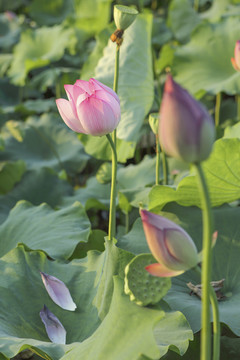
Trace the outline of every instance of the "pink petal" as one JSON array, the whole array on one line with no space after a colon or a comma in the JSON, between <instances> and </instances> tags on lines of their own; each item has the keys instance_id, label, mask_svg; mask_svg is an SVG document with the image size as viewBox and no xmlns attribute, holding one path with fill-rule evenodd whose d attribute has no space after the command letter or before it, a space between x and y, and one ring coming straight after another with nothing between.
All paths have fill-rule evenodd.
<instances>
[{"instance_id":1,"label":"pink petal","mask_svg":"<svg viewBox=\"0 0 240 360\"><path fill-rule=\"evenodd\" d=\"M68 98L70 101L73 100L73 87L75 86L66 84L65 86L64 84L64 88L67 94Z\"/></svg>"},{"instance_id":2,"label":"pink petal","mask_svg":"<svg viewBox=\"0 0 240 360\"><path fill-rule=\"evenodd\" d=\"M232 57L231 59L232 65L236 71L240 71L240 70L237 65L235 59Z\"/></svg>"},{"instance_id":3,"label":"pink petal","mask_svg":"<svg viewBox=\"0 0 240 360\"><path fill-rule=\"evenodd\" d=\"M114 97L116 101L120 104L120 102L119 98L115 92L109 87L103 84L97 80L93 78L92 78L88 81L94 84L95 90L103 90L107 92Z\"/></svg>"},{"instance_id":4,"label":"pink petal","mask_svg":"<svg viewBox=\"0 0 240 360\"><path fill-rule=\"evenodd\" d=\"M64 283L62 281L55 277L42 272L40 272L42 279L44 285L48 293L51 298L57 305L66 310L73 311L76 309L76 305L73 301L70 293L68 289Z\"/></svg>"},{"instance_id":5,"label":"pink petal","mask_svg":"<svg viewBox=\"0 0 240 360\"><path fill-rule=\"evenodd\" d=\"M49 338L53 343L62 344L66 344L66 331L61 323L57 317L44 305L44 308L40 311L40 315L41 319L45 326L46 331Z\"/></svg>"},{"instance_id":6,"label":"pink petal","mask_svg":"<svg viewBox=\"0 0 240 360\"><path fill-rule=\"evenodd\" d=\"M70 129L76 132L81 133L85 133L85 131L82 126L80 122L74 113L73 109L70 102L68 100L62 99L57 99L56 102L56 104L58 108L58 110L63 120Z\"/></svg>"},{"instance_id":7,"label":"pink petal","mask_svg":"<svg viewBox=\"0 0 240 360\"><path fill-rule=\"evenodd\" d=\"M85 133L90 134L96 136L101 136L112 132L117 126L119 119L115 115L111 107L106 103L93 97L90 97L81 103L77 108L78 116L81 121L82 126L84 127Z\"/></svg>"},{"instance_id":8,"label":"pink petal","mask_svg":"<svg viewBox=\"0 0 240 360\"><path fill-rule=\"evenodd\" d=\"M78 86L79 88L85 92L87 92L90 96L92 93L92 89L91 89L88 81L82 80L77 80L74 85L74 86Z\"/></svg>"},{"instance_id":9,"label":"pink petal","mask_svg":"<svg viewBox=\"0 0 240 360\"><path fill-rule=\"evenodd\" d=\"M154 264L149 265L146 267L145 268L151 275L161 277L172 277L177 276L183 273L185 271L174 271L169 269L163 265L158 263L154 263Z\"/></svg>"},{"instance_id":10,"label":"pink petal","mask_svg":"<svg viewBox=\"0 0 240 360\"><path fill-rule=\"evenodd\" d=\"M118 118L120 120L121 113L120 106L119 102L117 101L116 100L111 94L107 92L102 90L99 90L95 92L95 98L103 101L107 103L112 109L117 119Z\"/></svg>"},{"instance_id":11,"label":"pink petal","mask_svg":"<svg viewBox=\"0 0 240 360\"><path fill-rule=\"evenodd\" d=\"M176 224L172 221L166 218L159 215L155 214L143 209L141 209L140 213L142 221L152 225L153 226L161 230L166 229L173 229L183 231L185 232L180 226Z\"/></svg>"}]
</instances>

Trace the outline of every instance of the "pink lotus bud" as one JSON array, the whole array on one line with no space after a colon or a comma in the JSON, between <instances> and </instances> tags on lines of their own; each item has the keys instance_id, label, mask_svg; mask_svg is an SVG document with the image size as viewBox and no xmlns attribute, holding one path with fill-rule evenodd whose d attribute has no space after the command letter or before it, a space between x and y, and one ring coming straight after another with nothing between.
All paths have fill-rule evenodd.
<instances>
[{"instance_id":1,"label":"pink lotus bud","mask_svg":"<svg viewBox=\"0 0 240 360\"><path fill-rule=\"evenodd\" d=\"M235 45L234 58L231 58L231 61L233 66L236 71L240 71L240 40L238 40Z\"/></svg>"},{"instance_id":2,"label":"pink lotus bud","mask_svg":"<svg viewBox=\"0 0 240 360\"><path fill-rule=\"evenodd\" d=\"M63 120L69 128L76 132L98 136L105 135L112 132L117 126L120 120L120 102L118 96L112 89L94 79L90 79L89 81L77 80L74 85L65 85L64 87L68 97L68 100L62 99L57 99L56 102L59 112Z\"/></svg>"},{"instance_id":3,"label":"pink lotus bud","mask_svg":"<svg viewBox=\"0 0 240 360\"><path fill-rule=\"evenodd\" d=\"M44 308L40 311L40 315L41 319L45 326L49 339L54 343L61 344L65 344L66 342L66 331L61 323L57 317L44 305Z\"/></svg>"},{"instance_id":4,"label":"pink lotus bud","mask_svg":"<svg viewBox=\"0 0 240 360\"><path fill-rule=\"evenodd\" d=\"M185 271L196 266L198 262L198 255L196 246L190 236L179 226L173 222L161 216L152 213L142 209L140 212L144 230L146 239L150 250L155 258L158 262L158 264L153 264L146 267L146 270L153 275L162 277L175 276L179 275Z\"/></svg>"},{"instance_id":5,"label":"pink lotus bud","mask_svg":"<svg viewBox=\"0 0 240 360\"><path fill-rule=\"evenodd\" d=\"M51 298L57 305L66 310L73 311L76 309L76 305L73 301L70 293L68 289L64 283L62 281L55 277L42 272L40 272L42 279L44 285L48 293Z\"/></svg>"},{"instance_id":6,"label":"pink lotus bud","mask_svg":"<svg viewBox=\"0 0 240 360\"><path fill-rule=\"evenodd\" d=\"M198 102L185 90L173 80L171 76L169 75L166 82L164 92L160 113L159 130L159 137L160 143L166 153L171 156L184 161L193 163L205 160L210 154L215 137L215 131L214 124L212 119L204 107Z\"/></svg>"}]
</instances>

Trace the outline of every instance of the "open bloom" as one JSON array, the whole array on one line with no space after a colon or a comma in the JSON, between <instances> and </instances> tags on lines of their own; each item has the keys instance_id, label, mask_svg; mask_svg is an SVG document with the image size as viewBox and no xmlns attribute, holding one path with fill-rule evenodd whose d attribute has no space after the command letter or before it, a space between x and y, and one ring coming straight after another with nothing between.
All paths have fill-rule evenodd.
<instances>
[{"instance_id":1,"label":"open bloom","mask_svg":"<svg viewBox=\"0 0 240 360\"><path fill-rule=\"evenodd\" d=\"M144 231L149 248L158 263L147 266L146 269L149 273L155 276L164 277L176 276L181 274L185 271L196 266L199 260L196 246L190 236L179 226L173 222L161 216L152 213L142 209L140 212L143 225Z\"/></svg>"},{"instance_id":2,"label":"open bloom","mask_svg":"<svg viewBox=\"0 0 240 360\"><path fill-rule=\"evenodd\" d=\"M51 298L57 305L66 310L73 311L76 309L76 305L73 301L70 293L68 289L64 283L62 281L55 277L47 274L43 272L40 272L42 279L44 285L48 293Z\"/></svg>"},{"instance_id":3,"label":"open bloom","mask_svg":"<svg viewBox=\"0 0 240 360\"><path fill-rule=\"evenodd\" d=\"M120 120L120 102L116 93L110 88L96 80L91 78L89 81L77 80L74 85L65 85L64 87L68 97L68 100L64 99L57 99L56 102L59 112L66 125L74 131L80 133L88 134L96 136L100 136L105 135L113 131L117 126Z\"/></svg>"},{"instance_id":4,"label":"open bloom","mask_svg":"<svg viewBox=\"0 0 240 360\"><path fill-rule=\"evenodd\" d=\"M232 56L231 61L233 66L236 71L240 71L240 40L238 40L235 45L234 58Z\"/></svg>"},{"instance_id":5,"label":"open bloom","mask_svg":"<svg viewBox=\"0 0 240 360\"><path fill-rule=\"evenodd\" d=\"M169 74L164 89L164 93L160 111L159 128L159 137L160 143L163 149L168 155L187 162L199 162L205 160L210 154L215 137L215 130L213 121L205 108L198 102L184 89L174 81Z\"/></svg>"}]
</instances>

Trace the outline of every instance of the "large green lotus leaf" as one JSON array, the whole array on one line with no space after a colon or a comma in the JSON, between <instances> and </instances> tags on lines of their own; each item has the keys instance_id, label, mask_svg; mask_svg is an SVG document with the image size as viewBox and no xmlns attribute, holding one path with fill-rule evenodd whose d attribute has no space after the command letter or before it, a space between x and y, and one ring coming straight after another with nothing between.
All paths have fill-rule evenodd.
<instances>
[{"instance_id":1,"label":"large green lotus leaf","mask_svg":"<svg viewBox=\"0 0 240 360\"><path fill-rule=\"evenodd\" d=\"M51 98L49 99L41 99L31 100L27 100L17 105L14 110L24 116L35 114L41 114L45 112L48 113L52 111L56 110L56 106L55 99Z\"/></svg>"},{"instance_id":2,"label":"large green lotus leaf","mask_svg":"<svg viewBox=\"0 0 240 360\"><path fill-rule=\"evenodd\" d=\"M215 143L213 151L208 160L203 163L203 168L208 186L212 206L219 206L225 203L234 201L240 198L240 169L238 165L240 160L240 139L229 139L225 138L217 141ZM180 204L186 206L201 206L200 198L196 176L191 175L184 178L179 183L176 190L174 188L165 186L155 186L149 194L149 210L160 210L163 206L169 202L175 201Z\"/></svg>"},{"instance_id":3,"label":"large green lotus leaf","mask_svg":"<svg viewBox=\"0 0 240 360\"><path fill-rule=\"evenodd\" d=\"M19 88L9 83L8 79L6 78L2 78L4 79L0 79L0 106L3 108L10 106L13 106L19 103L20 99L19 94Z\"/></svg>"},{"instance_id":4,"label":"large green lotus leaf","mask_svg":"<svg viewBox=\"0 0 240 360\"><path fill-rule=\"evenodd\" d=\"M26 166L24 162L21 160L19 160L15 162L0 162L0 194L5 194L11 190L17 182L19 182L21 179L26 170Z\"/></svg>"},{"instance_id":5,"label":"large green lotus leaf","mask_svg":"<svg viewBox=\"0 0 240 360\"><path fill-rule=\"evenodd\" d=\"M38 205L46 201L50 206L54 207L58 206L61 202L63 197L72 194L72 188L67 182L62 180L50 169L44 168L40 169L26 172L23 176L20 182L16 184L14 188L5 195L0 195L0 224L4 221L8 215L9 212L15 205L19 200L26 200L30 202L35 205Z\"/></svg>"},{"instance_id":6,"label":"large green lotus leaf","mask_svg":"<svg viewBox=\"0 0 240 360\"><path fill-rule=\"evenodd\" d=\"M199 16L193 8L190 0L172 0L168 10L168 20L167 24L172 31L176 39L181 42L185 42L189 40L190 35L193 30L201 21Z\"/></svg>"},{"instance_id":7,"label":"large green lotus leaf","mask_svg":"<svg viewBox=\"0 0 240 360\"><path fill-rule=\"evenodd\" d=\"M9 136L5 141L5 151L0 154L0 159L8 159L14 161L20 158L25 161L28 169L38 169L41 167L50 167L58 171L64 169L68 174L72 175L83 170L89 157L85 152L75 133L69 130L64 124L59 116L54 114L45 114L38 118L30 118L24 123L20 122L12 125L11 121L8 127L9 131L16 137ZM16 136L13 131L17 128L19 136Z\"/></svg>"},{"instance_id":8,"label":"large green lotus leaf","mask_svg":"<svg viewBox=\"0 0 240 360\"><path fill-rule=\"evenodd\" d=\"M0 17L0 31L1 35L0 40L0 48L9 48L17 42L20 34L20 28L17 19L8 20L6 14L1 14Z\"/></svg>"},{"instance_id":9,"label":"large green lotus leaf","mask_svg":"<svg viewBox=\"0 0 240 360\"><path fill-rule=\"evenodd\" d=\"M138 255L144 253L149 253L149 248L147 244L143 230L143 228L141 218L137 218L137 219L134 223L132 228L130 232L125 235L124 235L118 239L117 246L136 255Z\"/></svg>"},{"instance_id":10,"label":"large green lotus leaf","mask_svg":"<svg viewBox=\"0 0 240 360\"><path fill-rule=\"evenodd\" d=\"M85 151L97 159L106 160L111 160L112 156L111 148L109 143L106 137L91 136L83 134L79 134L79 140L83 143ZM125 163L127 159L132 158L134 155L136 143L119 139L117 139L117 154L119 162Z\"/></svg>"},{"instance_id":11,"label":"large green lotus leaf","mask_svg":"<svg viewBox=\"0 0 240 360\"><path fill-rule=\"evenodd\" d=\"M159 310L142 307L138 306L129 300L129 297L124 294L122 280L118 277L114 277L114 290L112 302L108 314L102 323L93 335L84 342L76 346L65 355L61 360L74 360L80 355L87 360L95 360L98 354L108 360L114 359L115 360L134 360L153 359L157 360L166 354L169 348L173 348L179 354L184 354L192 337L191 331L183 315L179 312L175 312L165 313L161 310L161 306L158 306Z\"/></svg>"},{"instance_id":12,"label":"large green lotus leaf","mask_svg":"<svg viewBox=\"0 0 240 360\"><path fill-rule=\"evenodd\" d=\"M154 182L155 178L155 159L148 156L146 156L141 163L134 165L129 165L125 167L119 167L117 174L117 187L120 192L127 196L127 199L136 206L138 207L140 202L147 198L150 188L144 187ZM72 204L75 201L80 201L84 206L87 211L91 208L104 209L108 209L110 200L110 184L105 184L99 183L95 176L88 179L85 187L80 188L75 191L73 196L64 198L62 205Z\"/></svg>"},{"instance_id":13,"label":"large green lotus leaf","mask_svg":"<svg viewBox=\"0 0 240 360\"><path fill-rule=\"evenodd\" d=\"M109 39L111 35L115 30L115 25L116 24L112 23L106 27L98 33L96 34L95 39L96 42L93 50L90 54L87 60L83 65L82 69L81 70L81 79L89 81L89 78L93 77L95 70L99 60L103 55L104 48L106 47Z\"/></svg>"},{"instance_id":14,"label":"large green lotus leaf","mask_svg":"<svg viewBox=\"0 0 240 360\"><path fill-rule=\"evenodd\" d=\"M36 352L44 358L49 360L72 359L80 358L90 360L103 357L107 360L117 359L132 360L139 360L147 357L151 360L157 360L166 353L169 347L182 354L187 350L188 342L192 337L192 333L186 320L180 312L165 312L168 307L159 304L152 309L138 306L130 301L128 296L124 294L123 287L124 268L131 259L133 255L117 248L112 242L107 242L105 251L101 253L94 251L88 252L88 258L73 261L69 263L59 263L48 260L45 254L41 252L25 252L21 245L0 259L0 284L1 292L0 303L2 315L0 319L0 354L8 359L27 347ZM67 285L77 306L76 312L70 312L62 309L51 301L41 281L39 270L59 278ZM67 331L67 345L54 344L49 341L38 313L42 308L44 304L60 319Z\"/></svg>"},{"instance_id":15,"label":"large green lotus leaf","mask_svg":"<svg viewBox=\"0 0 240 360\"><path fill-rule=\"evenodd\" d=\"M216 94L219 92L225 92L232 95L240 93L240 74L232 66L231 59L234 55L235 42L239 39L240 25L238 17L228 17L218 23L213 24L205 23L196 28L189 43L181 47L177 48L173 65L173 71L175 75L175 80L190 91L191 93L195 93L200 90L204 90Z\"/></svg>"},{"instance_id":16,"label":"large green lotus leaf","mask_svg":"<svg viewBox=\"0 0 240 360\"><path fill-rule=\"evenodd\" d=\"M224 134L224 138L240 138L240 122L236 123L235 125L231 126L227 126L225 129Z\"/></svg>"},{"instance_id":17,"label":"large green lotus leaf","mask_svg":"<svg viewBox=\"0 0 240 360\"><path fill-rule=\"evenodd\" d=\"M0 54L0 74L1 78L6 75L6 73L10 66L13 58L13 55L11 54Z\"/></svg>"},{"instance_id":18,"label":"large green lotus leaf","mask_svg":"<svg viewBox=\"0 0 240 360\"><path fill-rule=\"evenodd\" d=\"M110 198L110 184L102 184L97 181L96 177L92 177L87 180L86 186L78 189L74 192L73 196L68 196L63 199L61 205L64 206L72 204L76 201L78 201L85 206L85 209L88 210L92 208L97 209L105 209L105 210L109 208Z\"/></svg>"},{"instance_id":19,"label":"large green lotus leaf","mask_svg":"<svg viewBox=\"0 0 240 360\"><path fill-rule=\"evenodd\" d=\"M118 126L117 134L119 138L128 141L137 141L139 136L139 131L142 126L144 118L152 106L154 93L152 65L151 44L152 17L149 13L144 15L138 15L133 24L128 28L124 34L124 40L120 50L120 65L118 89L118 93L121 105L121 120ZM95 70L95 77L102 82L112 88L113 83L116 44L109 40L108 44L104 50L103 56L99 61Z\"/></svg>"},{"instance_id":20,"label":"large green lotus leaf","mask_svg":"<svg viewBox=\"0 0 240 360\"><path fill-rule=\"evenodd\" d=\"M239 360L240 356L240 339L238 338L234 338L225 336L221 336L220 341L220 349L221 359L227 359L231 356L231 360ZM189 347L186 353L182 356L179 355L174 352L170 351L168 352L164 358L164 360L188 360L199 359L200 349L200 333L198 333L194 335L194 341L189 344Z\"/></svg>"},{"instance_id":21,"label":"large green lotus leaf","mask_svg":"<svg viewBox=\"0 0 240 360\"><path fill-rule=\"evenodd\" d=\"M94 250L101 251L101 252L105 250L105 245L104 247L105 242L105 238L107 235L107 233L101 230L92 230L89 235L88 240L87 242L79 242L69 260L78 259L86 257L89 250Z\"/></svg>"},{"instance_id":22,"label":"large green lotus leaf","mask_svg":"<svg viewBox=\"0 0 240 360\"><path fill-rule=\"evenodd\" d=\"M111 0L90 0L87 2L83 0L73 0L74 4L74 10L76 18L76 22L74 25L78 28L86 31L91 35L93 35L101 30L106 27L108 23L111 18ZM71 22L71 17L70 20Z\"/></svg>"},{"instance_id":23,"label":"large green lotus leaf","mask_svg":"<svg viewBox=\"0 0 240 360\"><path fill-rule=\"evenodd\" d=\"M20 41L14 48L14 58L8 73L13 83L17 85L24 85L27 75L31 70L45 66L62 58L66 49L72 50L75 42L74 33L72 29L65 29L59 25L52 27L44 27L33 30L29 29L22 33Z\"/></svg>"},{"instance_id":24,"label":"large green lotus leaf","mask_svg":"<svg viewBox=\"0 0 240 360\"><path fill-rule=\"evenodd\" d=\"M171 40L172 36L172 32L171 31L166 25L166 20L161 17L154 17L153 20L152 40L152 43L155 49L160 49L160 47L166 43Z\"/></svg>"},{"instance_id":25,"label":"large green lotus leaf","mask_svg":"<svg viewBox=\"0 0 240 360\"><path fill-rule=\"evenodd\" d=\"M90 223L88 218L82 205L77 202L71 206L56 211L46 204L35 206L25 201L19 201L11 211L8 217L0 227L0 256L2 256L15 247L18 243L22 243L31 249L36 250L40 249L47 253L52 259L66 259L71 256L78 243L83 242L87 242L90 230Z\"/></svg>"},{"instance_id":26,"label":"large green lotus leaf","mask_svg":"<svg viewBox=\"0 0 240 360\"><path fill-rule=\"evenodd\" d=\"M220 321L228 325L231 330L237 335L240 336L240 315L238 310L240 298L240 281L238 275L239 270L240 242L240 228L239 223L240 209L224 206L213 210L215 222L214 229L218 231L218 237L216 245L213 249L212 276L212 280L218 280L225 279L223 290L223 294L226 298L219 302ZM193 331L196 332L200 330L201 326L200 316L201 310L201 300L196 296L190 294L190 290L186 284L191 281L194 285L201 283L197 274L193 271L188 271L182 275L172 279L172 287L164 298L173 310L179 310L185 315L190 324ZM187 231L194 241L199 251L202 249L202 215L200 209L193 207L184 207L174 204L168 204L160 214L170 219L180 225ZM128 251L134 252L136 254L149 252L142 227L141 220L137 219L132 230L118 241L118 246Z\"/></svg>"},{"instance_id":27,"label":"large green lotus leaf","mask_svg":"<svg viewBox=\"0 0 240 360\"><path fill-rule=\"evenodd\" d=\"M43 2L40 0L33 0L30 4L28 8L29 13L32 19L33 19L40 25L52 25L56 24L61 23L70 12L73 11L73 2L70 0L66 1L62 0L55 0L50 2L46 1L47 2Z\"/></svg>"},{"instance_id":28,"label":"large green lotus leaf","mask_svg":"<svg viewBox=\"0 0 240 360\"><path fill-rule=\"evenodd\" d=\"M234 1L235 0L213 0L212 5L208 10L200 14L201 19L206 19L210 22L216 22L220 21L220 19L225 17L228 16L239 16L240 12L240 9L238 0Z\"/></svg>"},{"instance_id":29,"label":"large green lotus leaf","mask_svg":"<svg viewBox=\"0 0 240 360\"><path fill-rule=\"evenodd\" d=\"M125 167L119 168L117 175L118 185L120 189L132 189L141 188L154 183L155 179L155 175L156 159L155 157L145 156L139 164L135 165L131 164Z\"/></svg>"}]
</instances>

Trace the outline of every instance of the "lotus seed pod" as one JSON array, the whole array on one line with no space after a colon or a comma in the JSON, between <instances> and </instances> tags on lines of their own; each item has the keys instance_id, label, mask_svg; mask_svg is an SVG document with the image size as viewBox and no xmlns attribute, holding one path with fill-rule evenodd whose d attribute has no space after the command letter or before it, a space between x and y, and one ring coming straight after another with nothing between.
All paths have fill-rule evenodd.
<instances>
[{"instance_id":1,"label":"lotus seed pod","mask_svg":"<svg viewBox=\"0 0 240 360\"><path fill-rule=\"evenodd\" d=\"M127 6L121 5L115 5L114 8L114 19L117 29L124 30L125 30L133 23L135 19L138 14L138 11L135 9Z\"/></svg>"}]
</instances>

